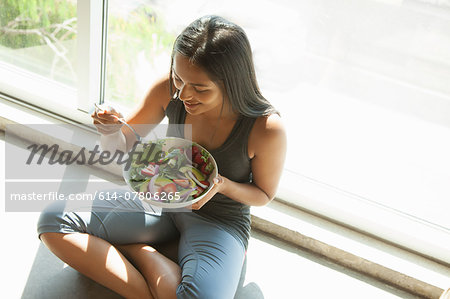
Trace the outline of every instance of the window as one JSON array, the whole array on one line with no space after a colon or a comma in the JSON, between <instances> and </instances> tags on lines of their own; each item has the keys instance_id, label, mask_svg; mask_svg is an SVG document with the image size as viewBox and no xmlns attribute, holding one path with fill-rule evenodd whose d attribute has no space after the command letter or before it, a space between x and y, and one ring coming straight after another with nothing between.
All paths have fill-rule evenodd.
<instances>
[{"instance_id":1,"label":"window","mask_svg":"<svg viewBox=\"0 0 450 299\"><path fill-rule=\"evenodd\" d=\"M296 24L290 27L290 36L298 36L296 46L284 50L291 63L292 75L287 77L294 88L287 88L279 102L288 122L292 122L290 129L290 150L285 181L296 182L297 191L288 186L286 196L298 205L427 255L449 262L450 223L448 215L450 192L449 184L450 174L450 123L450 90L448 85L450 52L448 8L443 1L348 1L340 2L326 1L319 4L298 4Z\"/></svg>"},{"instance_id":2,"label":"window","mask_svg":"<svg viewBox=\"0 0 450 299\"><path fill-rule=\"evenodd\" d=\"M27 71L69 86L75 89L76 83L76 72L74 68L76 56L76 42L77 36L76 25L77 21L76 12L77 7L75 1L51 1L43 2L43 7L37 7L37 1L4 1L1 5L2 23L1 40L1 58L2 62L11 64Z\"/></svg>"},{"instance_id":3,"label":"window","mask_svg":"<svg viewBox=\"0 0 450 299\"><path fill-rule=\"evenodd\" d=\"M48 1L21 0L19 1L2 1L0 5L1 22L0 39L0 89L3 94L16 98L48 111L86 123L90 121L87 112L94 101L98 101L101 97L102 44L102 21L103 1L52 0Z\"/></svg>"},{"instance_id":4,"label":"window","mask_svg":"<svg viewBox=\"0 0 450 299\"><path fill-rule=\"evenodd\" d=\"M124 1L96 1L62 2L77 7L77 29L63 45L77 41L76 54L73 44L64 58L54 58L56 67L53 72L44 73L23 66L30 63L24 53L44 47L48 53L55 53L48 45L20 47L5 46L5 36L9 34L5 28L17 15L1 23L0 91L44 107L49 100L40 95L55 91L49 85L39 93L31 93L8 81L10 72L26 69L24 77L36 83L45 78L69 91L58 95L59 104L74 95L70 110L54 108L62 114L88 110L90 103L102 99L119 106L124 114L142 99L151 82L168 71L171 46L177 34L194 19L204 14L218 14L238 23L245 29L252 44L258 80L264 95L280 110L288 130L288 156L279 194L281 199L439 260L450 263L450 224L448 215L450 192L450 88L447 81L450 76L450 28L449 7L446 1L377 1L373 0L355 1L239 1ZM61 23L73 17L73 13L57 22ZM105 28L107 14L108 20L107 34ZM40 55L32 54L34 60Z\"/></svg>"},{"instance_id":5,"label":"window","mask_svg":"<svg viewBox=\"0 0 450 299\"><path fill-rule=\"evenodd\" d=\"M165 13L161 11L157 5L142 1L135 1L131 3L117 0L110 0L108 6L108 30L106 76L105 100L115 106L120 106L122 111L127 112L144 98L151 83L168 73L170 66L170 55L176 32L168 28Z\"/></svg>"}]
</instances>

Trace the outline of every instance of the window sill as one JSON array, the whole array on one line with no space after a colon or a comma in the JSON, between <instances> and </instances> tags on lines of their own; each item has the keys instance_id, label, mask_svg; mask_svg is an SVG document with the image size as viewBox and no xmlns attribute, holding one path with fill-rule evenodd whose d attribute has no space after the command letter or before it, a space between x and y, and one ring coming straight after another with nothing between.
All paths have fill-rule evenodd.
<instances>
[{"instance_id":1,"label":"window sill","mask_svg":"<svg viewBox=\"0 0 450 299\"><path fill-rule=\"evenodd\" d=\"M329 261L391 286L408 292L414 295L430 298L438 298L445 288L449 286L450 269L443 265L423 257L348 228L285 203L278 199L263 207L252 207L252 229L261 231L283 241L324 258Z\"/></svg>"},{"instance_id":2,"label":"window sill","mask_svg":"<svg viewBox=\"0 0 450 299\"><path fill-rule=\"evenodd\" d=\"M387 284L415 295L431 298L437 298L449 285L450 269L444 265L378 240L297 208L292 207L277 199L264 207L252 207L252 228L263 232L281 240L323 257L333 263L340 265ZM7 124L56 124L67 123L65 119L45 114L9 101L0 99L0 130L5 130ZM56 140L44 132L33 131L31 127L26 125L21 128L21 137L40 142L58 143L63 149L82 148L83 144L74 144L69 140ZM121 169L112 165L104 169L116 179L121 177ZM98 134L87 127L79 126L80 130L90 139L98 139Z\"/></svg>"}]
</instances>

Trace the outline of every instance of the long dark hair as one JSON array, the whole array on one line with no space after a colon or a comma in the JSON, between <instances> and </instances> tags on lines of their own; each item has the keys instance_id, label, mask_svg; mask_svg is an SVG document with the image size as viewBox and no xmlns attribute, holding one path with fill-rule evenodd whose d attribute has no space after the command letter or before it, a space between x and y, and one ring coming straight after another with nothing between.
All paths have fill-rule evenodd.
<instances>
[{"instance_id":1,"label":"long dark hair","mask_svg":"<svg viewBox=\"0 0 450 299\"><path fill-rule=\"evenodd\" d=\"M256 117L276 113L280 114L261 93L256 79L250 43L244 31L241 27L218 16L205 16L196 20L186 27L176 39L174 44L171 58L170 79L170 89L171 95L174 95L172 73L173 63L175 54L178 53L189 58L190 62L201 68L208 74L212 81L224 83L218 85L226 90L222 90L228 97L234 112L250 117Z\"/></svg>"}]
</instances>

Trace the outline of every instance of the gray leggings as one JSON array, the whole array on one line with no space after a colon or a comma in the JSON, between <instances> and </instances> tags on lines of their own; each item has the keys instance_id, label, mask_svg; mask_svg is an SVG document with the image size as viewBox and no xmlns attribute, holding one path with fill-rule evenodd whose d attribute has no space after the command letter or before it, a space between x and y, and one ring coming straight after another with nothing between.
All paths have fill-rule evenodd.
<instances>
[{"instance_id":1,"label":"gray leggings","mask_svg":"<svg viewBox=\"0 0 450 299\"><path fill-rule=\"evenodd\" d=\"M221 226L193 212L163 212L161 216L154 215L145 208L139 200L133 201L123 199L124 190L116 190L120 196L115 200L101 200L97 198L88 204L84 212L76 212L63 201L50 204L42 213L39 219L37 229L39 235L46 232L75 233L87 233L101 238L113 244L144 243L155 246L162 243L179 238L178 255L179 264L182 270L182 280L177 289L177 298L233 298L237 288L245 256L245 248L242 242L229 233ZM80 205L75 210L80 211Z\"/></svg>"}]
</instances>

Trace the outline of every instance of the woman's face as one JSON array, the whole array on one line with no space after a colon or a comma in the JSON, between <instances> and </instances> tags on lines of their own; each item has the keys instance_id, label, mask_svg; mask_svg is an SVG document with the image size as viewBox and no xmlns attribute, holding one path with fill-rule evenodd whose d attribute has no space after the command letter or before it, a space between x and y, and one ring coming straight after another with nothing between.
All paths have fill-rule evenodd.
<instances>
[{"instance_id":1,"label":"woman's face","mask_svg":"<svg viewBox=\"0 0 450 299\"><path fill-rule=\"evenodd\" d=\"M175 53L172 72L172 78L175 86L180 92L179 97L183 102L187 112L192 115L198 115L210 111L221 108L223 98L223 94L219 86L209 78L207 74L199 67L191 63L188 58L178 53Z\"/></svg>"}]
</instances>

